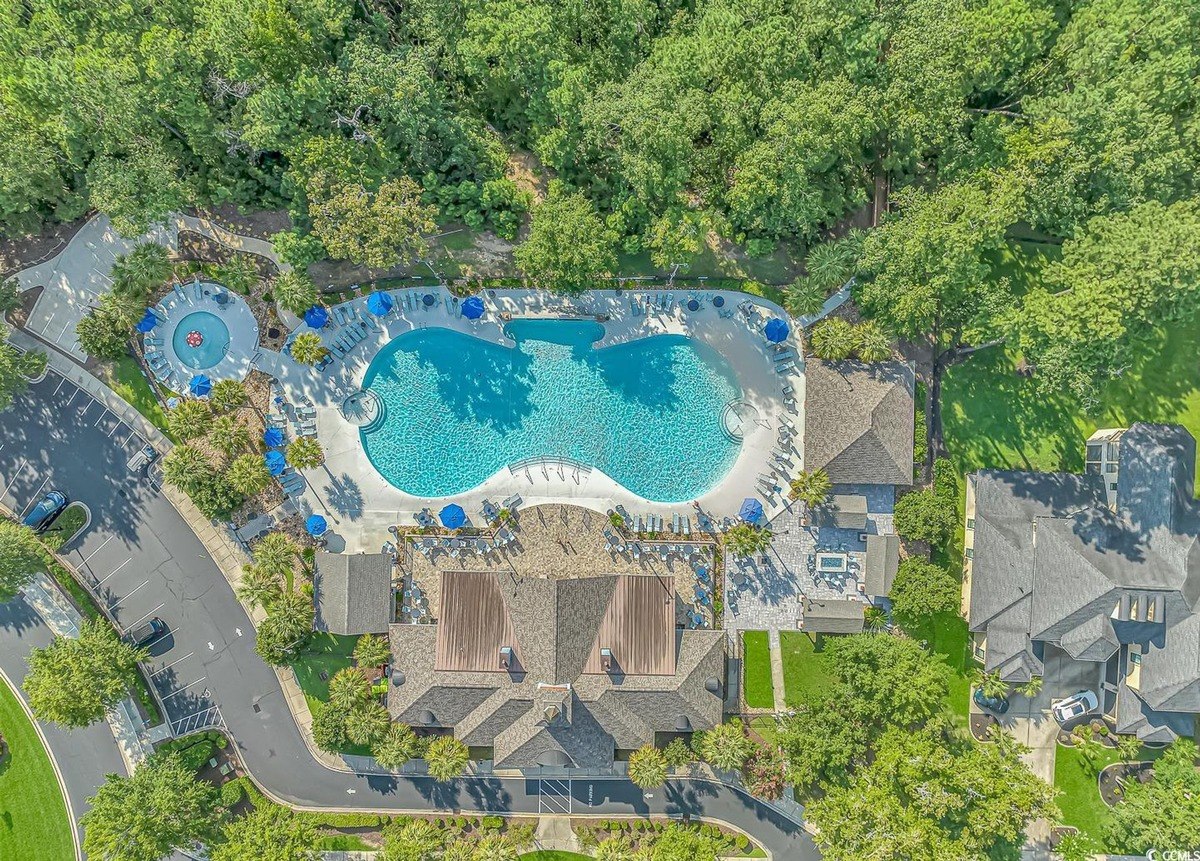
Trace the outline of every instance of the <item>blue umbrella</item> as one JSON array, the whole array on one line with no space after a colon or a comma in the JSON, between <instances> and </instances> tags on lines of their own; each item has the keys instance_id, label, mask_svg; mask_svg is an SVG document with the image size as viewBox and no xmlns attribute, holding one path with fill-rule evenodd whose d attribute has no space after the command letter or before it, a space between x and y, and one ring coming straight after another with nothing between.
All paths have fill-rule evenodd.
<instances>
[{"instance_id":1,"label":"blue umbrella","mask_svg":"<svg viewBox=\"0 0 1200 861\"><path fill-rule=\"evenodd\" d=\"M763 508L761 502L755 498L745 498L739 511L739 517L748 522L757 522L763 515Z\"/></svg>"},{"instance_id":2,"label":"blue umbrella","mask_svg":"<svg viewBox=\"0 0 1200 861\"><path fill-rule=\"evenodd\" d=\"M775 343L783 342L788 336L789 330L787 323L780 319L776 318L772 318L766 324L764 328L764 333L768 341Z\"/></svg>"},{"instance_id":3,"label":"blue umbrella","mask_svg":"<svg viewBox=\"0 0 1200 861\"><path fill-rule=\"evenodd\" d=\"M283 473L287 467L287 463L283 452L276 450L270 450L265 456L264 460L269 472L273 476L277 476Z\"/></svg>"},{"instance_id":4,"label":"blue umbrella","mask_svg":"<svg viewBox=\"0 0 1200 861\"><path fill-rule=\"evenodd\" d=\"M311 329L319 329L324 327L329 321L329 312L322 306L318 305L314 305L304 313L304 321Z\"/></svg>"},{"instance_id":5,"label":"blue umbrella","mask_svg":"<svg viewBox=\"0 0 1200 861\"><path fill-rule=\"evenodd\" d=\"M212 381L207 375L199 374L192 377L189 383L189 390L192 395L199 397L207 395L211 392L212 386Z\"/></svg>"},{"instance_id":6,"label":"blue umbrella","mask_svg":"<svg viewBox=\"0 0 1200 861\"><path fill-rule=\"evenodd\" d=\"M325 518L317 514L312 514L307 518L305 526L308 533L314 537L318 537L326 532L328 527Z\"/></svg>"},{"instance_id":7,"label":"blue umbrella","mask_svg":"<svg viewBox=\"0 0 1200 861\"><path fill-rule=\"evenodd\" d=\"M485 312L485 307L482 299L476 296L472 296L465 300L461 307L463 316L472 320L479 319Z\"/></svg>"},{"instance_id":8,"label":"blue umbrella","mask_svg":"<svg viewBox=\"0 0 1200 861\"><path fill-rule=\"evenodd\" d=\"M369 312L377 316L384 316L390 312L394 304L390 294L383 292L373 292L368 298L366 305Z\"/></svg>"},{"instance_id":9,"label":"blue umbrella","mask_svg":"<svg viewBox=\"0 0 1200 861\"><path fill-rule=\"evenodd\" d=\"M466 518L465 512L462 507L456 504L451 504L444 507L439 513L439 517L444 527L451 529L456 529L464 525Z\"/></svg>"},{"instance_id":10,"label":"blue umbrella","mask_svg":"<svg viewBox=\"0 0 1200 861\"><path fill-rule=\"evenodd\" d=\"M151 309L147 308L141 321L136 326L136 330L141 333L146 334L153 330L158 323L158 320L154 313Z\"/></svg>"},{"instance_id":11,"label":"blue umbrella","mask_svg":"<svg viewBox=\"0 0 1200 861\"><path fill-rule=\"evenodd\" d=\"M284 441L284 436L282 431L277 427L270 427L264 432L263 439L264 444L270 447L276 447L282 445Z\"/></svg>"}]
</instances>

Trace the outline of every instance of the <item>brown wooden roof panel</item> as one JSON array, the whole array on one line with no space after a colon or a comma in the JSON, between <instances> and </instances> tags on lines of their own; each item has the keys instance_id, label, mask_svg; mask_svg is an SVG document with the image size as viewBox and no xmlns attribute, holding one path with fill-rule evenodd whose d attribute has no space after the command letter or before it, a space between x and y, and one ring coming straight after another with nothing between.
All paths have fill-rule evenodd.
<instances>
[{"instance_id":1,"label":"brown wooden roof panel","mask_svg":"<svg viewBox=\"0 0 1200 861\"><path fill-rule=\"evenodd\" d=\"M611 649L615 663L614 673L626 675L674 675L676 659L674 589L671 580L649 575L618 575L616 587L582 671L586 674L600 674L605 672L601 663L600 648Z\"/></svg>"},{"instance_id":2,"label":"brown wooden roof panel","mask_svg":"<svg viewBox=\"0 0 1200 861\"><path fill-rule=\"evenodd\" d=\"M440 611L436 650L435 669L439 671L505 671L500 665L500 649L506 645L517 651L514 629L495 573L483 571L448 571L441 574Z\"/></svg>"}]
</instances>

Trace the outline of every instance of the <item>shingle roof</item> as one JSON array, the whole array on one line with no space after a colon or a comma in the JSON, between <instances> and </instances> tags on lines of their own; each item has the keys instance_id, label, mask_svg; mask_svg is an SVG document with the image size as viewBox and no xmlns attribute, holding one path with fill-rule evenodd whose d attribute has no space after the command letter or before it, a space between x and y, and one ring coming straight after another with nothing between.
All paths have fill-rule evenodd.
<instances>
[{"instance_id":1,"label":"shingle roof","mask_svg":"<svg viewBox=\"0 0 1200 861\"><path fill-rule=\"evenodd\" d=\"M860 494L838 494L830 497L828 501L813 510L813 517L818 525L839 528L864 530L867 523L867 498Z\"/></svg>"},{"instance_id":2,"label":"shingle roof","mask_svg":"<svg viewBox=\"0 0 1200 861\"><path fill-rule=\"evenodd\" d=\"M392 619L392 560L389 554L365 554L347 555L318 551L315 557L314 576L315 630L344 635L386 632Z\"/></svg>"},{"instance_id":3,"label":"shingle roof","mask_svg":"<svg viewBox=\"0 0 1200 861\"><path fill-rule=\"evenodd\" d=\"M824 469L834 484L847 483L911 485L913 481L914 409L915 382L912 367L906 363L894 362L867 364L852 361L832 362L809 359L805 367L805 418L804 457L806 470Z\"/></svg>"},{"instance_id":4,"label":"shingle roof","mask_svg":"<svg viewBox=\"0 0 1200 861\"><path fill-rule=\"evenodd\" d=\"M1076 660L1099 662L1108 660L1117 650L1120 644L1109 617L1099 614L1093 616L1062 636L1060 642L1061 647Z\"/></svg>"},{"instance_id":5,"label":"shingle roof","mask_svg":"<svg viewBox=\"0 0 1200 861\"><path fill-rule=\"evenodd\" d=\"M861 601L840 599L806 600L803 606L803 611L799 626L801 630L811 633L858 633L864 629L865 617L865 606Z\"/></svg>"},{"instance_id":6,"label":"shingle roof","mask_svg":"<svg viewBox=\"0 0 1200 861\"><path fill-rule=\"evenodd\" d=\"M864 570L866 594L872 596L884 596L889 593L898 569L900 540L896 534L880 535L869 534L866 543L866 554Z\"/></svg>"}]
</instances>

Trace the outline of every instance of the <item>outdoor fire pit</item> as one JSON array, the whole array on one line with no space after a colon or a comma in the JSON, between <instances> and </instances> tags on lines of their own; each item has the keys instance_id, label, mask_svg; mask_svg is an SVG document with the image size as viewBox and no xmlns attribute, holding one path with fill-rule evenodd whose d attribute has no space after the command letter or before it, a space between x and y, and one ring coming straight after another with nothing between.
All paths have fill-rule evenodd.
<instances>
[{"instance_id":1,"label":"outdoor fire pit","mask_svg":"<svg viewBox=\"0 0 1200 861\"><path fill-rule=\"evenodd\" d=\"M188 346L195 348L203 345L204 337L199 331L193 330L188 332L185 339Z\"/></svg>"}]
</instances>

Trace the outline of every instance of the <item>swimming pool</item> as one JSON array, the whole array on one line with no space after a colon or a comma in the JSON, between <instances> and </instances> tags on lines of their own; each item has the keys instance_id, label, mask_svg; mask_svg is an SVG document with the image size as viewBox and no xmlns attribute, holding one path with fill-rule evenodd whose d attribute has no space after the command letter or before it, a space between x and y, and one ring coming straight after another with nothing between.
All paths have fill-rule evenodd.
<instances>
[{"instance_id":1,"label":"swimming pool","mask_svg":"<svg viewBox=\"0 0 1200 861\"><path fill-rule=\"evenodd\" d=\"M530 458L569 458L600 470L635 494L656 502L682 502L694 499L712 487L732 466L741 445L722 428L723 407L742 393L726 359L710 347L680 335L661 335L600 349L592 346L605 332L599 323L556 320L518 320L505 328L515 347L496 344L443 328L420 329L398 336L374 357L362 382L383 400L385 420L360 431L362 444L372 464L393 486L416 496L443 497L469 490L508 465Z\"/></svg>"},{"instance_id":2,"label":"swimming pool","mask_svg":"<svg viewBox=\"0 0 1200 861\"><path fill-rule=\"evenodd\" d=\"M172 339L172 347L181 362L191 369L202 370L215 366L224 356L229 346L230 338L228 329L223 321L213 313L202 311L190 313L181 319L174 331ZM202 340L198 346L189 346L188 335L194 332L199 333Z\"/></svg>"}]
</instances>

